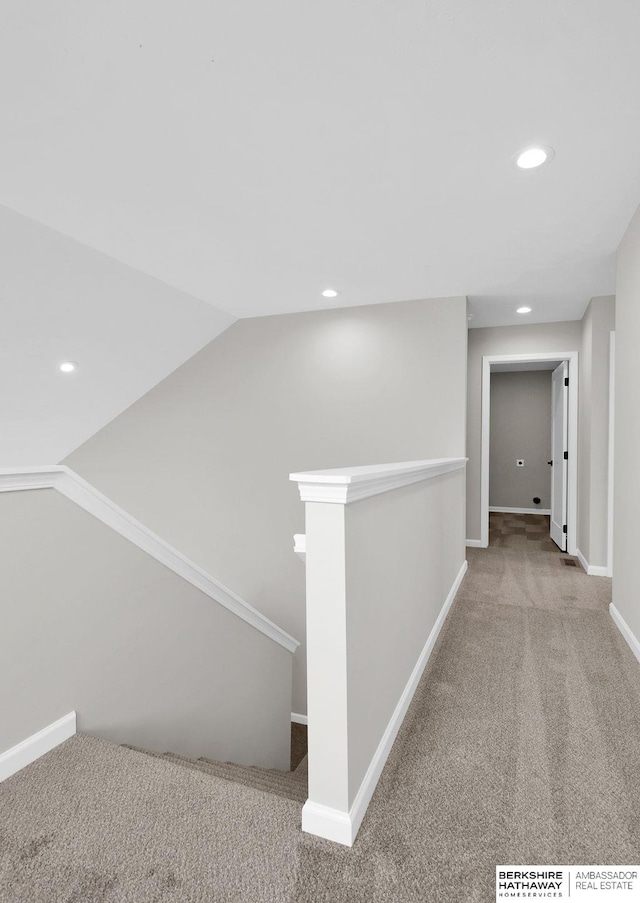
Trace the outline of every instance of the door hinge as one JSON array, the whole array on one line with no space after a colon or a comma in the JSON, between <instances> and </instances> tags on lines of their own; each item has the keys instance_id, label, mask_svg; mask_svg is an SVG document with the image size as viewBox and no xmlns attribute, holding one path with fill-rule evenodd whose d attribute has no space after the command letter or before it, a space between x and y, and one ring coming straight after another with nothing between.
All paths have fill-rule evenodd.
<instances>
[{"instance_id":1,"label":"door hinge","mask_svg":"<svg viewBox=\"0 0 640 903\"><path fill-rule=\"evenodd\" d=\"M567 532L567 524L563 525L563 534L566 534Z\"/></svg>"},{"instance_id":2,"label":"door hinge","mask_svg":"<svg viewBox=\"0 0 640 903\"><path fill-rule=\"evenodd\" d=\"M565 451L564 454L564 460L568 460L568 451Z\"/></svg>"},{"instance_id":3,"label":"door hinge","mask_svg":"<svg viewBox=\"0 0 640 903\"><path fill-rule=\"evenodd\" d=\"M569 386L569 379L567 376L564 380L564 384L566 388L567 387Z\"/></svg>"}]
</instances>

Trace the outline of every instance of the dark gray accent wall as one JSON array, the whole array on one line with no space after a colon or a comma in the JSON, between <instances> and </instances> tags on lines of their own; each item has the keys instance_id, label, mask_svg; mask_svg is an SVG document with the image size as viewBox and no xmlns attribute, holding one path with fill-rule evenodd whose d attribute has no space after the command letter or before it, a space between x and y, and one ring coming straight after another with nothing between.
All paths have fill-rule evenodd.
<instances>
[{"instance_id":1,"label":"dark gray accent wall","mask_svg":"<svg viewBox=\"0 0 640 903\"><path fill-rule=\"evenodd\" d=\"M489 507L550 508L551 469L548 463L551 457L551 370L491 373L491 410ZM541 497L540 505L534 504L533 497ZM518 459L524 460L524 466L518 467L516 463Z\"/></svg>"}]
</instances>

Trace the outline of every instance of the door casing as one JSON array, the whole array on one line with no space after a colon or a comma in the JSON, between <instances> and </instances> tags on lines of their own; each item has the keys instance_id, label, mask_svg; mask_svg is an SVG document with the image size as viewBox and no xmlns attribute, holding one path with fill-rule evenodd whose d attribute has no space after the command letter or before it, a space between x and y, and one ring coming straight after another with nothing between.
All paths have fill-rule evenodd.
<instances>
[{"instance_id":1,"label":"door casing","mask_svg":"<svg viewBox=\"0 0 640 903\"><path fill-rule=\"evenodd\" d=\"M489 542L489 465L490 443L490 379L492 364L522 364L544 362L568 362L569 387L567 505L567 550L569 554L576 555L577 547L577 468L578 442L578 371L579 351L566 352L530 353L483 356L482 390L481 445L481 485L480 489L481 547L487 547Z\"/></svg>"},{"instance_id":2,"label":"door casing","mask_svg":"<svg viewBox=\"0 0 640 903\"><path fill-rule=\"evenodd\" d=\"M567 450L568 430L568 388L564 382L569 373L567 361L562 361L552 372L551 401L551 416L552 432L551 461L553 468L551 472L551 500L550 533L552 541L564 552L567 548L567 538L565 529L567 514L567 491L568 461L564 456Z\"/></svg>"}]
</instances>

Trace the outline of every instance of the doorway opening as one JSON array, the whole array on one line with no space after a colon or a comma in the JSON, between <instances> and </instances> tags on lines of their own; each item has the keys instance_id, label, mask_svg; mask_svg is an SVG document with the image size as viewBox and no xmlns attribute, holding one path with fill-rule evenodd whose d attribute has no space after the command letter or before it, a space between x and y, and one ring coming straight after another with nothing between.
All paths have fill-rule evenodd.
<instances>
[{"instance_id":1,"label":"doorway opening","mask_svg":"<svg viewBox=\"0 0 640 903\"><path fill-rule=\"evenodd\" d=\"M512 355L493 355L483 357L482 398L482 449L481 472L481 545L486 548L489 543L490 483L491 467L491 374L544 370L550 372L551 439L546 464L549 470L545 487L549 487L548 501L539 496L539 507L507 508L502 510L514 513L534 510L550 517L550 537L559 550L575 556L577 539L577 448L578 444L577 411L578 352L553 352ZM518 459L509 463L515 468L527 466L526 459Z\"/></svg>"}]
</instances>

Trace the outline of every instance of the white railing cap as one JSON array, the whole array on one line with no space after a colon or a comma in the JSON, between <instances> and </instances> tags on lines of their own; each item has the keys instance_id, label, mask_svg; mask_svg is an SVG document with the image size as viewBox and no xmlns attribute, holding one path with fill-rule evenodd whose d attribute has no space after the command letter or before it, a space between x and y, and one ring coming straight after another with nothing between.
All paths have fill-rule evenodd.
<instances>
[{"instance_id":1,"label":"white railing cap","mask_svg":"<svg viewBox=\"0 0 640 903\"><path fill-rule=\"evenodd\" d=\"M238 617L292 653L300 645L298 641L240 597L127 512L65 465L14 467L0 467L0 493L36 489L54 489L114 530Z\"/></svg>"},{"instance_id":2,"label":"white railing cap","mask_svg":"<svg viewBox=\"0 0 640 903\"><path fill-rule=\"evenodd\" d=\"M336 504L348 504L371 496L435 477L448 472L465 468L468 458L444 458L386 464L355 466L290 474L290 480L298 483L301 500L305 502L324 502Z\"/></svg>"}]
</instances>

